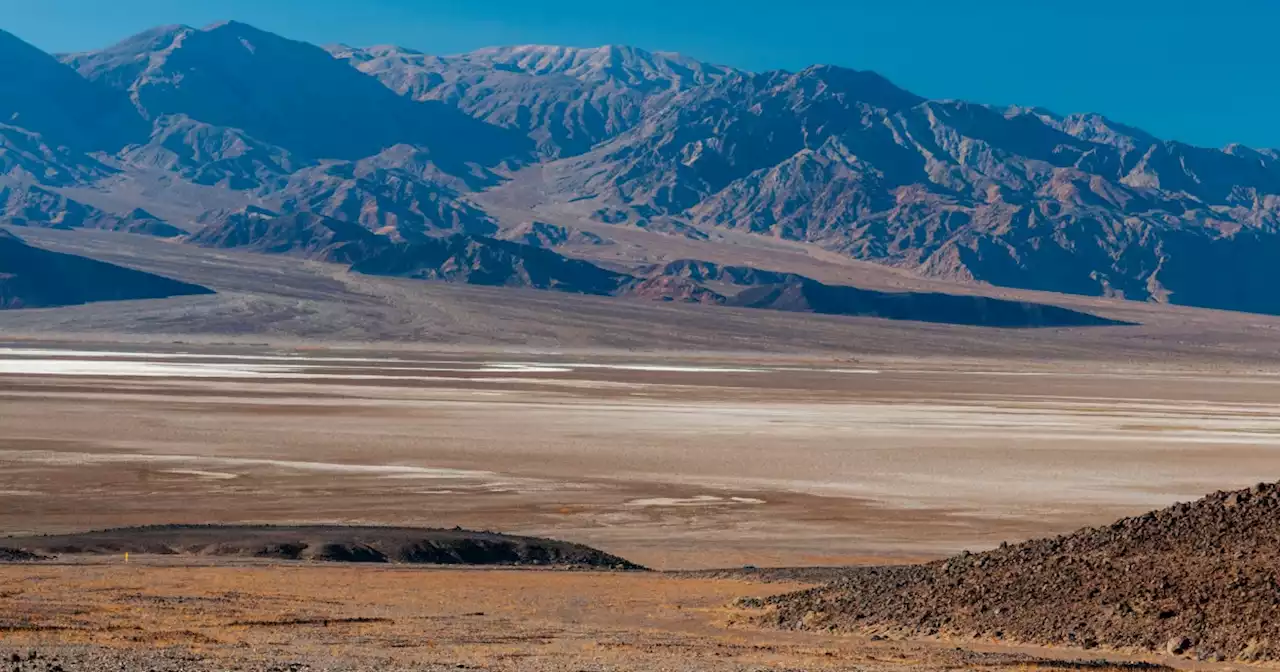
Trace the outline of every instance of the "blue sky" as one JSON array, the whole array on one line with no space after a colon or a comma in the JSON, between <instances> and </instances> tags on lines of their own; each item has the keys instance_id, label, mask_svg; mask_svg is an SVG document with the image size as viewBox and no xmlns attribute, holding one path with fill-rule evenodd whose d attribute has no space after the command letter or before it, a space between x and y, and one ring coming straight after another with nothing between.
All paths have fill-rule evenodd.
<instances>
[{"instance_id":1,"label":"blue sky","mask_svg":"<svg viewBox=\"0 0 1280 672\"><path fill-rule=\"evenodd\" d=\"M1060 112L1094 111L1172 139L1214 147L1234 142L1280 148L1280 52L1277 48L1280 2L1269 0L1053 0L789 0L559 0L552 2L521 0L0 0L0 27L48 51L73 51L101 47L156 24L179 23L202 25L231 17L292 38L321 43L340 41L358 45L393 43L435 53L452 53L495 44L542 43L588 46L611 43L682 52L703 59L754 70L797 69L818 62L878 71L919 95L1000 104L1038 105Z\"/></svg>"}]
</instances>

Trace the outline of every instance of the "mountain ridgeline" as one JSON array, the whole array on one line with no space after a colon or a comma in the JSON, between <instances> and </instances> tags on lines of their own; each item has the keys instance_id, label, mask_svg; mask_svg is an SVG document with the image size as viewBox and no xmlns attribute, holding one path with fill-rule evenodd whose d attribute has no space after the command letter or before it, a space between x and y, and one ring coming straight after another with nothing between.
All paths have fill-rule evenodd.
<instances>
[{"instance_id":1,"label":"mountain ridgeline","mask_svg":"<svg viewBox=\"0 0 1280 672\"><path fill-rule=\"evenodd\" d=\"M162 26L98 51L53 56L0 31L0 223L15 226L106 229L350 264L358 271L431 279L780 309L929 319L937 311L964 323L1036 322L985 311L1002 303L968 297L896 298L785 275L740 291L650 269L610 270L565 256L556 248L610 243L566 219L513 231L471 195L531 183L540 203L599 213L594 223L715 240L715 233L731 230L804 244L950 281L1280 314L1280 266L1270 262L1280 250L1280 153L1234 145L1218 151L1167 141L1102 117L924 99L873 73L822 65L794 72L749 73L672 54L629 48L505 47L440 57L398 47L314 46L233 21L202 28Z\"/></svg>"}]
</instances>

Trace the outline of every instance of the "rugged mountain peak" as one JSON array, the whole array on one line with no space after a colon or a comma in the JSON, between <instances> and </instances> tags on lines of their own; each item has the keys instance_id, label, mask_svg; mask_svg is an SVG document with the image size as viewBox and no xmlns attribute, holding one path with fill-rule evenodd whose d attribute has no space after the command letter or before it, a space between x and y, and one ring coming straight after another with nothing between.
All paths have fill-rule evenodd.
<instances>
[{"instance_id":1,"label":"rugged mountain peak","mask_svg":"<svg viewBox=\"0 0 1280 672\"><path fill-rule=\"evenodd\" d=\"M455 106L476 118L524 133L535 142L542 156L553 157L581 154L597 144L630 130L652 111L661 108L677 94L731 76L735 71L678 55L618 46L579 48L532 45L490 48L451 56L435 56L400 47L382 46L360 49L340 45L328 47L329 54L380 80L390 90L415 100L438 101Z\"/></svg>"},{"instance_id":2,"label":"rugged mountain peak","mask_svg":"<svg viewBox=\"0 0 1280 672\"><path fill-rule=\"evenodd\" d=\"M481 123L445 105L406 100L312 44L287 39L242 23L228 22L197 30L181 27L144 33L101 51L77 54L66 60L86 78L128 92L139 111L152 121L167 115L184 115L210 125L237 129L258 140L310 158L359 159L401 142L432 147L437 153L486 164L525 157L529 143L519 136Z\"/></svg>"},{"instance_id":3,"label":"rugged mountain peak","mask_svg":"<svg viewBox=\"0 0 1280 672\"><path fill-rule=\"evenodd\" d=\"M532 75L564 75L586 82L615 84L647 91L681 89L703 84L728 74L731 69L702 62L672 52L651 52L630 46L612 45L590 48L537 45L524 45L483 49L456 57L479 63L490 63Z\"/></svg>"},{"instance_id":4,"label":"rugged mountain peak","mask_svg":"<svg viewBox=\"0 0 1280 672\"><path fill-rule=\"evenodd\" d=\"M277 37L272 34L257 28L249 24L232 19L217 21L209 24L202 29L204 32L230 31L241 36L249 36L256 35Z\"/></svg>"},{"instance_id":5,"label":"rugged mountain peak","mask_svg":"<svg viewBox=\"0 0 1280 672\"><path fill-rule=\"evenodd\" d=\"M341 43L336 43L322 47L336 59L349 61L355 66L378 58L399 59L406 62L429 60L439 60L439 57L427 54L423 52L405 47L389 44L375 45L367 47L357 47Z\"/></svg>"},{"instance_id":6,"label":"rugged mountain peak","mask_svg":"<svg viewBox=\"0 0 1280 672\"><path fill-rule=\"evenodd\" d=\"M900 88L884 77L872 71L864 71L830 65L814 65L786 79L786 87L795 89L810 96L830 95L844 97L891 111L912 107L924 103L926 99Z\"/></svg>"}]
</instances>

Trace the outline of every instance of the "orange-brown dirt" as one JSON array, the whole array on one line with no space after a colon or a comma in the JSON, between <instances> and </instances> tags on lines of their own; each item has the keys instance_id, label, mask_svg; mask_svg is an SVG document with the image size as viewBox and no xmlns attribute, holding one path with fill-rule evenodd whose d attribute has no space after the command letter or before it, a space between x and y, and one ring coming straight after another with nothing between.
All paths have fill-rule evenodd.
<instances>
[{"instance_id":1,"label":"orange-brown dirt","mask_svg":"<svg viewBox=\"0 0 1280 672\"><path fill-rule=\"evenodd\" d=\"M718 671L777 670L1060 669L1086 653L1067 650L957 650L944 643L919 643L760 630L747 624L734 600L743 596L761 597L799 587L794 584L759 585L741 581L677 578L656 574L560 572L541 570L448 570L242 563L218 566L172 566L157 558L114 559L66 565L0 565L0 648L6 664L16 654L15 670L51 669L54 663L71 672L105 669L144 670L439 670L549 671L588 670Z\"/></svg>"}]
</instances>

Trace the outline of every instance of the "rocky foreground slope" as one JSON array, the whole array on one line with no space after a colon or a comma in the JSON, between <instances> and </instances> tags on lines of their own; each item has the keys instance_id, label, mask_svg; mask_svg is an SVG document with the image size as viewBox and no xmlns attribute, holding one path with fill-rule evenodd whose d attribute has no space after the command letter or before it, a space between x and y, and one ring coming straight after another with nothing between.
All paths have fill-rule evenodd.
<instances>
[{"instance_id":1,"label":"rocky foreground slope","mask_svg":"<svg viewBox=\"0 0 1280 672\"><path fill-rule=\"evenodd\" d=\"M1161 651L1204 659L1277 660L1280 653L1280 484L1261 484L1250 490L1217 493L1200 500L1055 538L1032 541L978 554L966 554L926 565L859 569L829 586L770 599L764 621L786 628L989 638L1028 643Z\"/></svg>"}]
</instances>

